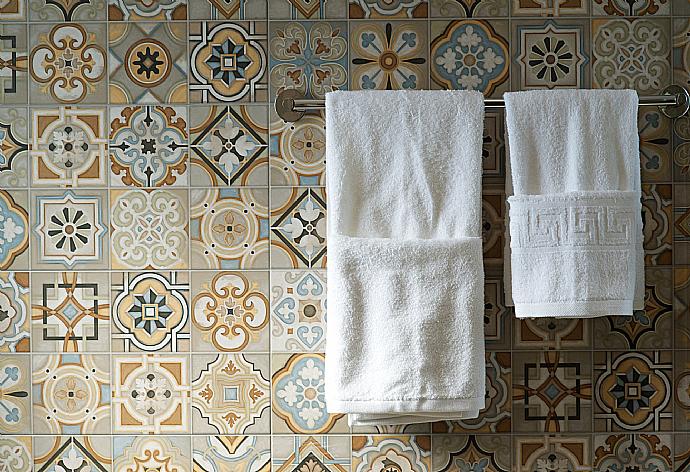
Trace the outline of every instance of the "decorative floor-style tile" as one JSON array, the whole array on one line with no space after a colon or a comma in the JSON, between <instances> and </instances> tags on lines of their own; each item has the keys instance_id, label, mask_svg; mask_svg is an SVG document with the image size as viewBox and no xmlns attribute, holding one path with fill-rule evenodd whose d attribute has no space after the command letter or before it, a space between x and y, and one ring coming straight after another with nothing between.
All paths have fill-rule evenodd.
<instances>
[{"instance_id":1,"label":"decorative floor-style tile","mask_svg":"<svg viewBox=\"0 0 690 472\"><path fill-rule=\"evenodd\" d=\"M112 269L179 269L188 267L189 223L189 211L188 192L184 190L170 190L166 189L146 190L110 190L111 214Z\"/></svg>"},{"instance_id":2,"label":"decorative floor-style tile","mask_svg":"<svg viewBox=\"0 0 690 472\"><path fill-rule=\"evenodd\" d=\"M112 468L112 446L109 437L66 435L41 436L34 439L34 460L36 472L74 471L111 472Z\"/></svg>"},{"instance_id":3,"label":"decorative floor-style tile","mask_svg":"<svg viewBox=\"0 0 690 472\"><path fill-rule=\"evenodd\" d=\"M273 354L272 359L272 367L274 371L272 378L273 401L273 421L272 432L279 433L317 434L326 432L335 433L349 433L346 415L340 414L330 414L326 411L325 394L325 358L324 354L308 353L302 354Z\"/></svg>"},{"instance_id":4,"label":"decorative floor-style tile","mask_svg":"<svg viewBox=\"0 0 690 472\"><path fill-rule=\"evenodd\" d=\"M686 350L679 350L674 353L674 377L673 381L674 389L674 398L675 402L674 407L675 431L690 431L690 351Z\"/></svg>"},{"instance_id":5,"label":"decorative floor-style tile","mask_svg":"<svg viewBox=\"0 0 690 472\"><path fill-rule=\"evenodd\" d=\"M573 350L589 349L592 345L592 319L574 319L554 317L537 317L535 318L513 318L515 336L513 346L514 350L558 350L562 349Z\"/></svg>"},{"instance_id":6,"label":"decorative floor-style tile","mask_svg":"<svg viewBox=\"0 0 690 472\"><path fill-rule=\"evenodd\" d=\"M513 87L518 90L572 88L584 88L589 86L590 57L589 20L546 20L522 20L512 24L514 68L513 79Z\"/></svg>"},{"instance_id":7,"label":"decorative floor-style tile","mask_svg":"<svg viewBox=\"0 0 690 472\"><path fill-rule=\"evenodd\" d=\"M590 432L592 424L592 389L591 354L584 352L546 351L542 353L513 353L513 426L515 432L539 432L552 433L564 431L573 432Z\"/></svg>"},{"instance_id":8,"label":"decorative floor-style tile","mask_svg":"<svg viewBox=\"0 0 690 472\"><path fill-rule=\"evenodd\" d=\"M674 252L673 263L683 265L690 264L690 184L684 183L679 183L674 185L673 192L673 227L672 231L673 235L673 248Z\"/></svg>"},{"instance_id":9,"label":"decorative floor-style tile","mask_svg":"<svg viewBox=\"0 0 690 472\"><path fill-rule=\"evenodd\" d=\"M654 470L660 472L673 472L672 438L670 434L616 434L612 435L594 435L594 456L593 471L598 472L621 471L633 471ZM685 468L675 468L679 472L684 472Z\"/></svg>"},{"instance_id":10,"label":"decorative floor-style tile","mask_svg":"<svg viewBox=\"0 0 690 472\"><path fill-rule=\"evenodd\" d=\"M187 184L188 152L187 109L183 107L153 106L110 107L110 128L109 141L111 181L111 186L160 187L174 185L179 186Z\"/></svg>"},{"instance_id":11,"label":"decorative floor-style tile","mask_svg":"<svg viewBox=\"0 0 690 472\"><path fill-rule=\"evenodd\" d=\"M113 23L109 23L108 39L109 55L109 95L110 103L187 103L187 87L188 61L186 51L187 28L185 22L169 22L162 21L155 23ZM128 2L136 9L138 5L156 7L176 3L172 1L160 2Z\"/></svg>"},{"instance_id":12,"label":"decorative floor-style tile","mask_svg":"<svg viewBox=\"0 0 690 472\"><path fill-rule=\"evenodd\" d=\"M37 272L32 275L31 286L33 351L38 352L110 352L110 321L109 278L107 272L61 272Z\"/></svg>"},{"instance_id":13,"label":"decorative floor-style tile","mask_svg":"<svg viewBox=\"0 0 690 472\"><path fill-rule=\"evenodd\" d=\"M485 268L484 293L484 336L486 349L499 350L509 350L511 347L512 318L513 320L512 309L505 305L504 284L503 273L502 268L490 267Z\"/></svg>"},{"instance_id":14,"label":"decorative floor-style tile","mask_svg":"<svg viewBox=\"0 0 690 472\"><path fill-rule=\"evenodd\" d=\"M508 41L509 33L507 20L455 20L450 22L432 21L430 35L433 39L430 46L430 60L432 88L470 90L482 91L486 96L501 96L509 87L509 72L510 58Z\"/></svg>"},{"instance_id":15,"label":"decorative floor-style tile","mask_svg":"<svg viewBox=\"0 0 690 472\"><path fill-rule=\"evenodd\" d=\"M15 352L30 352L30 336L29 332L30 314L29 272L19 272L1 271L0 276L0 316L0 349L0 353Z\"/></svg>"},{"instance_id":16,"label":"decorative floor-style tile","mask_svg":"<svg viewBox=\"0 0 690 472\"><path fill-rule=\"evenodd\" d=\"M673 296L674 330L675 333L674 340L676 348L682 348L685 346L690 346L690 317L686 316L690 309L690 268L686 267L678 267L674 269L674 292Z\"/></svg>"},{"instance_id":17,"label":"decorative floor-style tile","mask_svg":"<svg viewBox=\"0 0 690 472\"><path fill-rule=\"evenodd\" d=\"M106 23L75 23L41 24L32 24L29 30L31 49L29 64L31 72L30 97L32 104L42 104L107 103L106 74L107 55L106 50Z\"/></svg>"},{"instance_id":18,"label":"decorative floor-style tile","mask_svg":"<svg viewBox=\"0 0 690 472\"><path fill-rule=\"evenodd\" d=\"M27 30L26 24L0 24L0 103L7 105L12 104L26 104L28 99L28 64L29 60ZM0 6L0 17L2 17L1 10Z\"/></svg>"},{"instance_id":19,"label":"decorative floor-style tile","mask_svg":"<svg viewBox=\"0 0 690 472\"><path fill-rule=\"evenodd\" d=\"M673 340L673 273L671 268L647 268L645 275L645 310L636 310L632 316L615 316L603 317L594 319L594 349L671 349Z\"/></svg>"},{"instance_id":20,"label":"decorative floor-style tile","mask_svg":"<svg viewBox=\"0 0 690 472\"><path fill-rule=\"evenodd\" d=\"M649 15L660 16L669 15L671 6L672 0L646 0L630 2L626 0L594 0L593 5L593 15L598 16L645 16Z\"/></svg>"},{"instance_id":21,"label":"decorative floor-style tile","mask_svg":"<svg viewBox=\"0 0 690 472\"><path fill-rule=\"evenodd\" d=\"M291 123L282 121L273 110L271 114L270 163L270 182L272 187L287 186L325 186L326 145L325 140L325 120L322 113L307 113L299 121Z\"/></svg>"},{"instance_id":22,"label":"decorative floor-style tile","mask_svg":"<svg viewBox=\"0 0 690 472\"><path fill-rule=\"evenodd\" d=\"M652 94L670 84L671 78L670 54L671 50L670 25L668 20L654 19L640 19L633 21L626 19L594 19L592 23L592 30L593 71L592 84L594 88L633 88L645 94ZM644 42L639 41L642 37L646 38Z\"/></svg>"},{"instance_id":23,"label":"decorative floor-style tile","mask_svg":"<svg viewBox=\"0 0 690 472\"><path fill-rule=\"evenodd\" d=\"M463 472L479 470L485 472L511 472L511 439L509 435L501 434L492 434L490 435L444 435L432 436L432 472Z\"/></svg>"},{"instance_id":24,"label":"decorative floor-style tile","mask_svg":"<svg viewBox=\"0 0 690 472\"><path fill-rule=\"evenodd\" d=\"M43 190L32 192L32 268L37 269L65 270L86 269L103 269L108 268L109 244L107 190L69 190L63 191Z\"/></svg>"},{"instance_id":25,"label":"decorative floor-style tile","mask_svg":"<svg viewBox=\"0 0 690 472\"><path fill-rule=\"evenodd\" d=\"M36 187L104 187L108 184L106 152L108 142L106 128L107 117L105 107L68 107L45 108L31 108L31 186Z\"/></svg>"},{"instance_id":26,"label":"decorative floor-style tile","mask_svg":"<svg viewBox=\"0 0 690 472\"><path fill-rule=\"evenodd\" d=\"M189 44L190 54L190 73L189 90L191 103L208 102L267 101L267 34L265 22L193 22L190 26Z\"/></svg>"},{"instance_id":27,"label":"decorative floor-style tile","mask_svg":"<svg viewBox=\"0 0 690 472\"><path fill-rule=\"evenodd\" d=\"M672 227L673 213L672 209L673 195L672 184L642 184L642 208L645 266L669 265L674 261L673 254L673 241L675 232Z\"/></svg>"},{"instance_id":28,"label":"decorative floor-style tile","mask_svg":"<svg viewBox=\"0 0 690 472\"><path fill-rule=\"evenodd\" d=\"M506 197L505 192L501 185L488 184L484 186L482 194L482 238L483 258L485 266L492 265L502 266L503 262L505 239L505 231Z\"/></svg>"},{"instance_id":29,"label":"decorative floor-style tile","mask_svg":"<svg viewBox=\"0 0 690 472\"><path fill-rule=\"evenodd\" d=\"M271 195L271 265L275 269L304 268L324 268L326 264L326 201L325 188L272 188Z\"/></svg>"},{"instance_id":30,"label":"decorative floor-style tile","mask_svg":"<svg viewBox=\"0 0 690 472\"><path fill-rule=\"evenodd\" d=\"M432 431L436 433L511 433L512 392L511 357L509 352L486 352L486 386L485 405L477 418L458 421L449 421L434 423Z\"/></svg>"},{"instance_id":31,"label":"decorative floor-style tile","mask_svg":"<svg viewBox=\"0 0 690 472\"><path fill-rule=\"evenodd\" d=\"M0 5L0 12L3 16L4 21L24 21L27 19L26 2L25 0L7 0Z\"/></svg>"},{"instance_id":32,"label":"decorative floor-style tile","mask_svg":"<svg viewBox=\"0 0 690 472\"><path fill-rule=\"evenodd\" d=\"M243 272L192 272L192 290L194 294L191 307L193 328L193 352L210 352L269 351L269 334L270 306L268 298L269 294L269 272L247 271Z\"/></svg>"},{"instance_id":33,"label":"decorative floor-style tile","mask_svg":"<svg viewBox=\"0 0 690 472\"><path fill-rule=\"evenodd\" d=\"M66 0L29 0L30 21L63 21L67 22L96 21L102 21L106 20L106 0L80 0L76 1Z\"/></svg>"},{"instance_id":34,"label":"decorative floor-style tile","mask_svg":"<svg viewBox=\"0 0 690 472\"><path fill-rule=\"evenodd\" d=\"M545 1L541 0L537 1L531 0L511 0L513 16L527 16L538 17L551 16L555 17L564 16L586 16L589 12L589 4L591 0L569 0L565 1L561 0L549 0Z\"/></svg>"},{"instance_id":35,"label":"decorative floor-style tile","mask_svg":"<svg viewBox=\"0 0 690 472\"><path fill-rule=\"evenodd\" d=\"M31 436L13 436L5 435L0 438L0 465L6 472L27 472L33 470L32 447L32 440Z\"/></svg>"},{"instance_id":36,"label":"decorative floor-style tile","mask_svg":"<svg viewBox=\"0 0 690 472\"><path fill-rule=\"evenodd\" d=\"M28 260L29 234L30 230L28 218L28 193L24 191L14 191L10 192L0 189L0 234L3 234L0 238L0 270L15 269L28 269Z\"/></svg>"},{"instance_id":37,"label":"decorative floor-style tile","mask_svg":"<svg viewBox=\"0 0 690 472\"><path fill-rule=\"evenodd\" d=\"M108 0L108 16L110 21L157 21L162 22L172 20L185 20L187 17L187 0L171 0L148 2L143 2L127 0Z\"/></svg>"},{"instance_id":38,"label":"decorative floor-style tile","mask_svg":"<svg viewBox=\"0 0 690 472\"><path fill-rule=\"evenodd\" d=\"M152 434L157 435L164 434L187 433L191 432L190 415L191 392L190 385L189 356L169 354L117 354L113 356L112 395L112 413L113 421L112 430L114 434Z\"/></svg>"},{"instance_id":39,"label":"decorative floor-style tile","mask_svg":"<svg viewBox=\"0 0 690 472\"><path fill-rule=\"evenodd\" d=\"M411 90L428 88L427 24L423 22L386 22L373 21L355 24L350 31L350 90L387 90L396 89Z\"/></svg>"},{"instance_id":40,"label":"decorative floor-style tile","mask_svg":"<svg viewBox=\"0 0 690 472\"><path fill-rule=\"evenodd\" d=\"M190 223L191 251L192 269L269 269L269 192L267 188L196 188L191 190L191 219Z\"/></svg>"},{"instance_id":41,"label":"decorative floor-style tile","mask_svg":"<svg viewBox=\"0 0 690 472\"><path fill-rule=\"evenodd\" d=\"M3 353L0 357L0 410L4 413L0 414L0 433L3 435L32 434L31 407L31 359L29 355Z\"/></svg>"},{"instance_id":42,"label":"decorative floor-style tile","mask_svg":"<svg viewBox=\"0 0 690 472\"><path fill-rule=\"evenodd\" d=\"M480 17L507 17L509 14L511 0L429 0L431 18Z\"/></svg>"},{"instance_id":43,"label":"decorative floor-style tile","mask_svg":"<svg viewBox=\"0 0 690 472\"><path fill-rule=\"evenodd\" d=\"M192 447L193 467L195 472L238 471L271 472L271 440L269 436L195 436L192 440Z\"/></svg>"},{"instance_id":44,"label":"decorative floor-style tile","mask_svg":"<svg viewBox=\"0 0 690 472\"><path fill-rule=\"evenodd\" d=\"M268 186L268 107L264 105L225 106L213 105L190 108L191 160L191 182L194 187Z\"/></svg>"},{"instance_id":45,"label":"decorative floor-style tile","mask_svg":"<svg viewBox=\"0 0 690 472\"><path fill-rule=\"evenodd\" d=\"M594 425L595 431L669 431L673 429L672 414L672 351L651 351L647 352L594 352L594 394L595 398Z\"/></svg>"},{"instance_id":46,"label":"decorative floor-style tile","mask_svg":"<svg viewBox=\"0 0 690 472\"><path fill-rule=\"evenodd\" d=\"M426 18L428 14L428 0L394 0L390 1L370 0L349 0L349 19L358 19L369 18L373 19L382 18Z\"/></svg>"},{"instance_id":47,"label":"decorative floor-style tile","mask_svg":"<svg viewBox=\"0 0 690 472\"><path fill-rule=\"evenodd\" d=\"M33 354L32 359L33 368L32 387L33 433L38 434L66 435L75 434L109 434L111 430L111 408L110 387L111 383L110 356L106 354Z\"/></svg>"},{"instance_id":48,"label":"decorative floor-style tile","mask_svg":"<svg viewBox=\"0 0 690 472\"><path fill-rule=\"evenodd\" d=\"M644 107L639 110L638 117L638 127L640 146L641 177L643 182L668 182L672 180L672 165L672 159L671 120L654 107Z\"/></svg>"},{"instance_id":49,"label":"decorative floor-style tile","mask_svg":"<svg viewBox=\"0 0 690 472\"><path fill-rule=\"evenodd\" d=\"M225 353L214 355L193 355L192 406L193 433L236 434L268 433L270 429L270 414L271 392L269 381L269 354L236 354Z\"/></svg>"},{"instance_id":50,"label":"decorative floor-style tile","mask_svg":"<svg viewBox=\"0 0 690 472\"><path fill-rule=\"evenodd\" d=\"M112 350L120 352L161 352L165 351L172 352L188 351L190 342L189 284L188 272L158 272L112 273L112 317L113 323Z\"/></svg>"},{"instance_id":51,"label":"decorative floor-style tile","mask_svg":"<svg viewBox=\"0 0 690 472\"><path fill-rule=\"evenodd\" d=\"M267 19L267 14L268 2L263 0L225 0L221 1L215 0L195 0L189 4L189 17L191 20L234 19L244 20L249 19Z\"/></svg>"},{"instance_id":52,"label":"decorative floor-style tile","mask_svg":"<svg viewBox=\"0 0 690 472\"><path fill-rule=\"evenodd\" d=\"M313 20L330 18L334 19L347 17L347 0L271 0L269 11L269 15L272 20L281 19L309 19Z\"/></svg>"},{"instance_id":53,"label":"decorative floor-style tile","mask_svg":"<svg viewBox=\"0 0 690 472\"><path fill-rule=\"evenodd\" d=\"M271 272L271 347L274 352L321 352L325 349L326 329L326 273L322 270L294 271L276 271Z\"/></svg>"},{"instance_id":54,"label":"decorative floor-style tile","mask_svg":"<svg viewBox=\"0 0 690 472\"><path fill-rule=\"evenodd\" d=\"M286 89L296 89L306 98L324 98L326 92L347 89L348 51L348 25L344 22L271 22L269 49L270 53L270 76L271 98Z\"/></svg>"},{"instance_id":55,"label":"decorative floor-style tile","mask_svg":"<svg viewBox=\"0 0 690 472\"><path fill-rule=\"evenodd\" d=\"M277 436L273 437L272 454L273 472L292 472L296 470L351 472L351 440L349 436L330 435L326 436L296 436Z\"/></svg>"},{"instance_id":56,"label":"decorative floor-style tile","mask_svg":"<svg viewBox=\"0 0 690 472\"><path fill-rule=\"evenodd\" d=\"M682 472L687 471L690 467L690 436L686 433L674 434L674 443L672 449L674 452L674 456L675 472Z\"/></svg>"},{"instance_id":57,"label":"decorative floor-style tile","mask_svg":"<svg viewBox=\"0 0 690 472\"><path fill-rule=\"evenodd\" d=\"M190 436L160 436L114 436L113 441L113 472L141 472L145 471L188 472L199 472L197 468L192 466L191 440Z\"/></svg>"},{"instance_id":58,"label":"decorative floor-style tile","mask_svg":"<svg viewBox=\"0 0 690 472\"><path fill-rule=\"evenodd\" d=\"M532 436L518 436L514 437L515 451L515 461L513 470L517 472L550 471L559 471L578 472L591 471L591 440L588 435L578 436L556 436L549 435L544 437Z\"/></svg>"},{"instance_id":59,"label":"decorative floor-style tile","mask_svg":"<svg viewBox=\"0 0 690 472\"><path fill-rule=\"evenodd\" d=\"M23 187L27 187L29 182L28 173L29 160L28 151L28 110L24 108L18 108L0 107L0 187L5 189Z\"/></svg>"},{"instance_id":60,"label":"decorative floor-style tile","mask_svg":"<svg viewBox=\"0 0 690 472\"><path fill-rule=\"evenodd\" d=\"M352 436L352 469L357 471L366 470L383 470L387 469L400 470L406 470L412 472L430 472L432 466L431 437L427 435L373 435L361 436Z\"/></svg>"}]
</instances>

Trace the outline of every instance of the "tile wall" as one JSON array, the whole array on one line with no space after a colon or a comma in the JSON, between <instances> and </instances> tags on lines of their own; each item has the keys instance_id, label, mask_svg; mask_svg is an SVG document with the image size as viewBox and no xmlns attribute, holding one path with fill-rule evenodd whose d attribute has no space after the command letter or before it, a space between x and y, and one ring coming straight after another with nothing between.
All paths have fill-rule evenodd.
<instances>
[{"instance_id":1,"label":"tile wall","mask_svg":"<svg viewBox=\"0 0 690 472\"><path fill-rule=\"evenodd\" d=\"M502 279L505 155L503 113L487 112L484 153L484 246L486 270L487 407L476 420L428 425L349 429L345 417L325 413L323 391L326 262L323 115L313 112L296 123L283 123L270 106L278 90L295 87L308 97L321 98L331 89L478 89L495 98L507 90L569 87L634 88L644 95L656 94L669 83L690 84L690 2L681 0L336 0L0 0L0 470L4 472L189 471L389 472L576 471L690 471L690 118L670 121L652 107L639 112L647 274L646 309L633 317L590 320L516 320L504 305Z\"/></svg>"}]
</instances>

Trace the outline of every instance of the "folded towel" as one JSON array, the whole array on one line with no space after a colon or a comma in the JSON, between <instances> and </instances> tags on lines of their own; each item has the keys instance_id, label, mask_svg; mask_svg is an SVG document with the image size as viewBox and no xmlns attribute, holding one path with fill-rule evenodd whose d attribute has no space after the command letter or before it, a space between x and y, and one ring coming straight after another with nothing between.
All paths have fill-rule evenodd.
<instances>
[{"instance_id":1,"label":"folded towel","mask_svg":"<svg viewBox=\"0 0 690 472\"><path fill-rule=\"evenodd\" d=\"M644 267L642 241L641 192L637 124L638 96L633 90L561 90L505 93L509 161L506 188L509 206L509 242L506 246L506 299L514 305L517 317L593 317L611 315L632 315L633 310L644 308Z\"/></svg>"},{"instance_id":2,"label":"folded towel","mask_svg":"<svg viewBox=\"0 0 690 472\"><path fill-rule=\"evenodd\" d=\"M327 138L328 232L328 307L325 388L327 410L332 413L347 413L350 424L396 424L476 417L484 404L485 381L483 326L483 275L481 237L481 157L483 114L482 94L474 92L428 91L334 92L326 95Z\"/></svg>"}]
</instances>

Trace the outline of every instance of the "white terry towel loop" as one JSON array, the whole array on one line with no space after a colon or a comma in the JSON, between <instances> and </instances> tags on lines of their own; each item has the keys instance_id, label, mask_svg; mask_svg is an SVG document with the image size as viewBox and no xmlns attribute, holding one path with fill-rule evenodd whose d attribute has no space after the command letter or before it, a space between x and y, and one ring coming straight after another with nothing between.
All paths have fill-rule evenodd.
<instances>
[{"instance_id":1,"label":"white terry towel loop","mask_svg":"<svg viewBox=\"0 0 690 472\"><path fill-rule=\"evenodd\" d=\"M641 209L641 193L637 125L638 98L635 91L590 90L511 92L505 95L510 170L507 185L509 209L509 245L506 256L509 266L506 281L507 298L514 304L517 317L593 317L611 315L631 315L634 309L643 309L644 279Z\"/></svg>"},{"instance_id":2,"label":"white terry towel loop","mask_svg":"<svg viewBox=\"0 0 690 472\"><path fill-rule=\"evenodd\" d=\"M326 362L326 406L329 413L347 413L350 424L396 424L476 417L484 406L485 384L483 326L483 277L481 231L481 154L484 99L480 93L443 91L423 92L388 91L384 92L333 92L326 96L329 225L328 244L328 308Z\"/></svg>"}]
</instances>

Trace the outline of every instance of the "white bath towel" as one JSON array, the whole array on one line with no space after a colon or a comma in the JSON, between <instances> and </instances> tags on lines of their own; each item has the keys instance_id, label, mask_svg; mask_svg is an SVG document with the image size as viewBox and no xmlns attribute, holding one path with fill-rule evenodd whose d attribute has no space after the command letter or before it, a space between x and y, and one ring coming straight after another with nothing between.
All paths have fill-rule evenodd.
<instances>
[{"instance_id":1,"label":"white bath towel","mask_svg":"<svg viewBox=\"0 0 690 472\"><path fill-rule=\"evenodd\" d=\"M611 315L632 315L633 310L644 308L644 267L642 241L641 193L637 123L638 96L633 90L562 90L505 93L509 157L507 188L509 207L509 242L507 246L506 299L514 304L517 317L593 317Z\"/></svg>"},{"instance_id":2,"label":"white bath towel","mask_svg":"<svg viewBox=\"0 0 690 472\"><path fill-rule=\"evenodd\" d=\"M482 94L474 92L429 91L331 92L326 97L328 224L328 311L326 353L326 407L330 413L349 413L349 424L395 424L476 417L484 404L483 274L481 239L481 157L483 114Z\"/></svg>"}]
</instances>

